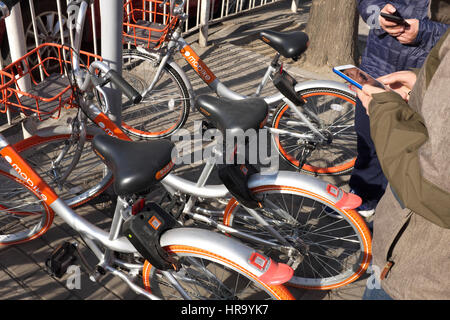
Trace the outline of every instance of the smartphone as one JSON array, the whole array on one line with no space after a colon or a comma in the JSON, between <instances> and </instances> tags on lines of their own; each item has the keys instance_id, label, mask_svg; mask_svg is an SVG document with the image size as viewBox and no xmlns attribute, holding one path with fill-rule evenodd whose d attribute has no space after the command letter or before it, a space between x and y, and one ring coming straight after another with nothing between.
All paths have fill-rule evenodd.
<instances>
[{"instance_id":1,"label":"smartphone","mask_svg":"<svg viewBox=\"0 0 450 320\"><path fill-rule=\"evenodd\" d=\"M368 84L387 90L391 90L380 82L375 79L371 76L365 72L358 68L353 65L344 65L333 68L333 72L340 76L346 80L360 89L362 89L363 85Z\"/></svg>"},{"instance_id":2,"label":"smartphone","mask_svg":"<svg viewBox=\"0 0 450 320\"><path fill-rule=\"evenodd\" d=\"M394 22L400 25L408 25L408 24L402 16L397 11L393 14L389 14L382 12L380 14L382 17L389 21Z\"/></svg>"}]
</instances>

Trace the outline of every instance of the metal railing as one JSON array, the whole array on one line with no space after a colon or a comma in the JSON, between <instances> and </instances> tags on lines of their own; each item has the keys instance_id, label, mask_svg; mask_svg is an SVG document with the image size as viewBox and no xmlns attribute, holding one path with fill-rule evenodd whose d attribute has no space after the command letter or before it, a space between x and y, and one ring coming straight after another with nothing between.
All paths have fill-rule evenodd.
<instances>
[{"instance_id":1,"label":"metal railing","mask_svg":"<svg viewBox=\"0 0 450 320\"><path fill-rule=\"evenodd\" d=\"M238 14L252 10L276 2L285 1L287 0L207 0L209 3L208 23L212 23L221 21ZM191 18L185 22L184 31L187 32L191 32L197 30L201 24L200 17L202 16L201 11L205 9L205 5L201 5L206 1L198 0L187 0L186 12ZM298 0L292 0L293 3L297 3ZM193 8L197 12L191 12Z\"/></svg>"},{"instance_id":2,"label":"metal railing","mask_svg":"<svg viewBox=\"0 0 450 320\"><path fill-rule=\"evenodd\" d=\"M8 41L8 47L2 48L2 56L0 60L0 69L2 69L9 63L19 59L28 52L36 48L41 44L46 42L57 43L65 45L73 45L73 35L67 26L67 14L63 8L67 7L68 0L29 0L27 5L15 6L11 12L11 16L5 20L6 28L6 33L0 34L0 43L6 45L5 37ZM92 50L98 56L97 39L97 32L101 31L97 24L98 14L96 6L93 3L90 7L91 15L91 29L87 31L91 35ZM6 111L7 120L10 125L12 121L10 109ZM24 88L28 87L25 84ZM41 71L41 78L43 76Z\"/></svg>"}]
</instances>

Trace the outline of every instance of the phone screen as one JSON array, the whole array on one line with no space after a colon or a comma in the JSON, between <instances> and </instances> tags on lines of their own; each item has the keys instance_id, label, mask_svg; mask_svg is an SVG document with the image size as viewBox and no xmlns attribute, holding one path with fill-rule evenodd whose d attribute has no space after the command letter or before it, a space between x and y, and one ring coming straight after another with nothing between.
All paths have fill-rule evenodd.
<instances>
[{"instance_id":1,"label":"phone screen","mask_svg":"<svg viewBox=\"0 0 450 320\"><path fill-rule=\"evenodd\" d=\"M346 80L357 86L360 89L367 84L387 90L386 86L385 86L380 82L376 80L371 76L365 72L358 68L354 66L343 66L341 67L337 67L333 69L334 72L342 77Z\"/></svg>"}]
</instances>

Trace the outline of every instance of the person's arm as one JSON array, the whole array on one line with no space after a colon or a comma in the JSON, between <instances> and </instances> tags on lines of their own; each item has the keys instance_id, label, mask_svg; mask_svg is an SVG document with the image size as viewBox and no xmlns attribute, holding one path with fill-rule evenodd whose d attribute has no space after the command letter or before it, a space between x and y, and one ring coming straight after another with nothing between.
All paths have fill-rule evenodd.
<instances>
[{"instance_id":1,"label":"person's arm","mask_svg":"<svg viewBox=\"0 0 450 320\"><path fill-rule=\"evenodd\" d=\"M449 29L450 25L430 20L427 18L419 21L419 28L417 36L414 42L419 46L427 50L431 50L445 33Z\"/></svg>"},{"instance_id":2,"label":"person's arm","mask_svg":"<svg viewBox=\"0 0 450 320\"><path fill-rule=\"evenodd\" d=\"M374 93L368 107L370 116L370 131L382 169L402 206L407 207L430 221L444 228L450 228L450 193L431 183L422 176L421 167L419 163L419 149L428 139L428 133L422 117L408 106L406 102L397 94L393 92Z\"/></svg>"},{"instance_id":3,"label":"person's arm","mask_svg":"<svg viewBox=\"0 0 450 320\"><path fill-rule=\"evenodd\" d=\"M404 32L405 26L396 24L396 23L387 20L380 16L380 12L390 13L391 14L395 12L396 10L395 6L387 1L377 0L358 0L358 9L360 14L362 18L369 26L378 37L382 37L388 34L394 37L399 35Z\"/></svg>"}]
</instances>

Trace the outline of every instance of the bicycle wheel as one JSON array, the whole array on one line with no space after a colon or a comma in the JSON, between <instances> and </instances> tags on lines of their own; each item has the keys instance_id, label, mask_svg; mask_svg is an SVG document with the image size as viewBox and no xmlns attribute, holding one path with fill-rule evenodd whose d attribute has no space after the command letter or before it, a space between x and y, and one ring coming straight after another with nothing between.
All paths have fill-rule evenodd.
<instances>
[{"instance_id":1,"label":"bicycle wheel","mask_svg":"<svg viewBox=\"0 0 450 320\"><path fill-rule=\"evenodd\" d=\"M71 207L76 207L92 199L104 191L113 181L112 174L108 171L106 167L93 151L91 144L93 136L87 136L80 159L74 169L64 181L60 180L71 164L75 155L78 146L78 142L77 138L71 135L55 135L47 137L33 136L14 145L15 149L41 177L58 195L62 199ZM63 154L65 155L58 163L57 159ZM68 150L64 153L63 150Z\"/></svg>"},{"instance_id":2,"label":"bicycle wheel","mask_svg":"<svg viewBox=\"0 0 450 320\"><path fill-rule=\"evenodd\" d=\"M269 299L280 300L294 300L292 294L282 285L268 285L251 275L247 273L227 259L201 249L187 246L169 246L164 248L168 252L177 257L181 267L178 272L173 273L174 277L191 298L195 300L265 300ZM152 267L152 265L146 260L143 270L143 277L144 287L156 295L168 300L183 299L182 295L170 284L160 271Z\"/></svg>"},{"instance_id":3,"label":"bicycle wheel","mask_svg":"<svg viewBox=\"0 0 450 320\"><path fill-rule=\"evenodd\" d=\"M7 245L16 244L32 240L44 234L51 226L54 216L53 212L42 200L39 195L20 179L0 170L0 245Z\"/></svg>"},{"instance_id":4,"label":"bicycle wheel","mask_svg":"<svg viewBox=\"0 0 450 320\"><path fill-rule=\"evenodd\" d=\"M298 92L307 103L300 109L317 127L328 140L323 142L313 142L309 139L303 139L284 133L278 133L273 135L278 150L282 157L292 166L307 173L319 175L339 175L352 170L356 159L356 134L354 128L354 117L355 97L343 91L327 88L318 88L314 89L308 89ZM272 122L272 127L292 132L312 135L312 131L298 117L295 113L291 111L288 105L283 102L276 109ZM300 158L310 147L312 150L302 168L300 168Z\"/></svg>"},{"instance_id":5,"label":"bicycle wheel","mask_svg":"<svg viewBox=\"0 0 450 320\"><path fill-rule=\"evenodd\" d=\"M370 232L362 218L353 210L342 210L326 200L312 192L293 187L272 185L258 187L252 190L263 203L264 210L258 210L261 216L285 238L296 251L294 252L283 249L283 245L255 221L238 203L234 198L230 200L224 214L224 224L245 232L272 242L275 246L266 246L251 244L251 246L262 251L276 261L288 264L294 269L294 275L289 284L297 287L326 290L337 288L348 284L359 278L365 271L369 265L371 258L371 237ZM288 218L282 214L288 212Z\"/></svg>"},{"instance_id":6,"label":"bicycle wheel","mask_svg":"<svg viewBox=\"0 0 450 320\"><path fill-rule=\"evenodd\" d=\"M184 125L188 117L190 109L190 99L188 90L181 77L176 70L168 64L165 66L159 79L152 90L146 94L146 91L152 82L158 67L155 58L147 54L134 50L124 50L123 55L123 68L122 75L131 85L143 95L142 101L138 104L134 105L124 101L122 108L122 126L125 131L136 137L143 139L156 139L169 136Z\"/></svg>"}]
</instances>

